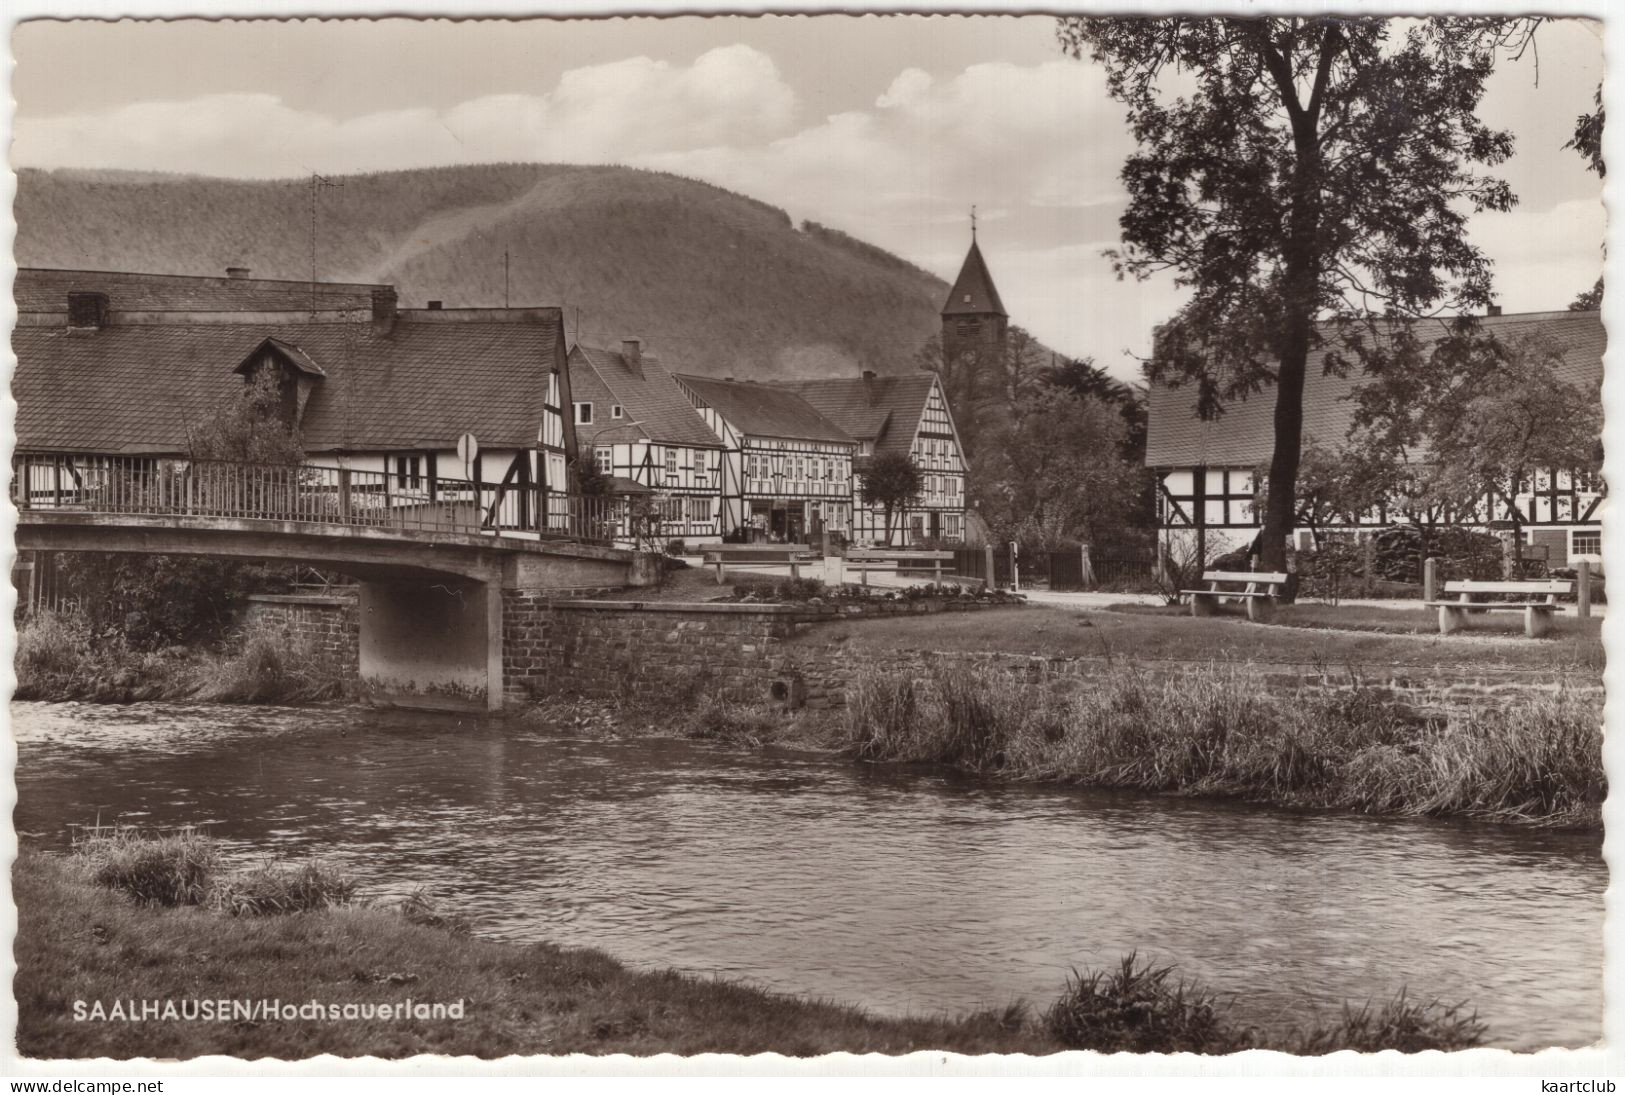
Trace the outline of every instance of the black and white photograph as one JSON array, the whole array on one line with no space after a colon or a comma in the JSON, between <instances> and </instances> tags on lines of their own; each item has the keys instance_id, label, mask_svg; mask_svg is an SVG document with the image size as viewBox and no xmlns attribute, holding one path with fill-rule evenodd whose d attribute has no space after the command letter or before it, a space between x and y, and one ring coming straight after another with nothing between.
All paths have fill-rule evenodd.
<instances>
[{"instance_id":1,"label":"black and white photograph","mask_svg":"<svg viewBox=\"0 0 1625 1095\"><path fill-rule=\"evenodd\" d=\"M1387 1070L1477 1068L1596 1083L1605 1074L1604 768L1606 92L1602 20L1504 12L1171 14L1118 12L302 18L76 18L37 10L11 24L10 584L14 1067L30 1075L79 1063L259 1061L732 1058L887 1060L903 1075L1021 1054L1026 1072L1086 1072L1111 1054L1178 1055L1192 1071L1383 1059Z\"/></svg>"}]
</instances>

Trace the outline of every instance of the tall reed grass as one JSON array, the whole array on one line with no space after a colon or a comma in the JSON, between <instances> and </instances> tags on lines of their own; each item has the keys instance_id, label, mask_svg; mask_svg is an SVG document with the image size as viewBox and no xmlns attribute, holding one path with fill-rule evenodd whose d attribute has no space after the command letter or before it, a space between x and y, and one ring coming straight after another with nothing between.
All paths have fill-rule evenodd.
<instances>
[{"instance_id":1,"label":"tall reed grass","mask_svg":"<svg viewBox=\"0 0 1625 1095\"><path fill-rule=\"evenodd\" d=\"M139 903L168 906L203 904L220 862L219 850L209 835L188 827L166 834L149 834L129 826L97 826L80 832L74 842L72 854L91 879L100 885L124 892Z\"/></svg>"},{"instance_id":2,"label":"tall reed grass","mask_svg":"<svg viewBox=\"0 0 1625 1095\"><path fill-rule=\"evenodd\" d=\"M1274 691L1244 666L1152 675L1126 663L1095 679L1035 683L997 668L954 666L920 674L874 671L862 673L848 692L843 728L845 750L863 759L939 763L998 778L1226 796L1284 804L1410 815L1460 815L1494 821L1560 827L1598 827L1607 785L1601 764L1601 700L1577 692L1525 693L1466 706L1412 707L1369 689Z\"/></svg>"},{"instance_id":3,"label":"tall reed grass","mask_svg":"<svg viewBox=\"0 0 1625 1095\"><path fill-rule=\"evenodd\" d=\"M1173 966L1157 966L1130 953L1112 970L1073 973L1063 994L1044 1012L1043 1023L1049 1034L1065 1047L1106 1052L1227 1054L1250 1049L1272 1049L1300 1055L1320 1055L1346 1049L1369 1053L1389 1048L1403 1052L1464 1049L1482 1044L1487 1027L1461 1005L1412 1002L1403 991L1379 1008L1344 1006L1338 1019L1269 1032L1237 1021L1232 1014L1234 1001L1179 976Z\"/></svg>"},{"instance_id":4,"label":"tall reed grass","mask_svg":"<svg viewBox=\"0 0 1625 1095\"><path fill-rule=\"evenodd\" d=\"M211 835L191 827L156 834L133 826L96 826L85 829L74 841L71 856L83 872L97 884L124 893L140 904L170 906L205 905L232 915L276 915L346 906L353 903L359 884L355 878L315 860L294 864L270 862L245 870L222 872L223 855Z\"/></svg>"},{"instance_id":5,"label":"tall reed grass","mask_svg":"<svg viewBox=\"0 0 1625 1095\"><path fill-rule=\"evenodd\" d=\"M76 613L41 611L24 620L18 635L16 698L27 700L85 700L93 702L193 699L227 703L300 703L337 697L344 688L337 669L300 638L263 625L245 629L219 650L173 648L157 651L135 651L117 635L94 636L84 617Z\"/></svg>"},{"instance_id":6,"label":"tall reed grass","mask_svg":"<svg viewBox=\"0 0 1625 1095\"><path fill-rule=\"evenodd\" d=\"M333 666L317 653L310 643L265 625L244 631L237 646L226 655L200 665L194 677L194 697L201 700L230 703L296 703L329 699L337 696L342 686Z\"/></svg>"}]
</instances>

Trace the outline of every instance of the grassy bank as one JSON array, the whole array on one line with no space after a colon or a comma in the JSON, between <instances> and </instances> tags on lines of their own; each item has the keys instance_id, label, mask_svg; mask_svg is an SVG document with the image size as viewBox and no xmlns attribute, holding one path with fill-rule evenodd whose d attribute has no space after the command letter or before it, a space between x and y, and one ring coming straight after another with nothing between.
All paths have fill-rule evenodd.
<instances>
[{"instance_id":1,"label":"grassy bank","mask_svg":"<svg viewBox=\"0 0 1625 1095\"><path fill-rule=\"evenodd\" d=\"M69 613L40 612L27 619L19 629L16 662L18 700L117 702L190 699L227 703L299 703L337 698L343 687L334 667L293 636L264 627L249 628L217 648L171 647L159 650L135 650L119 635L94 635L82 617Z\"/></svg>"},{"instance_id":2,"label":"grassy bank","mask_svg":"<svg viewBox=\"0 0 1625 1095\"><path fill-rule=\"evenodd\" d=\"M931 616L927 625L906 616L820 626L794 641L800 645L843 641L852 651L926 648L937 651L1031 653L1054 657L1115 657L1142 661L1255 662L1343 666L1471 667L1476 670L1536 670L1599 678L1605 659L1598 620L1559 619L1557 635L1539 640L1523 639L1521 615L1504 613L1476 617L1469 631L1443 638L1436 633L1436 617L1425 610L1387 610L1353 606L1284 606L1273 624L1252 624L1239 614L1210 618L1190 618L1188 610L1131 606L1121 611L1084 611L1039 605L1016 609L993 608L974 613Z\"/></svg>"},{"instance_id":3,"label":"grassy bank","mask_svg":"<svg viewBox=\"0 0 1625 1095\"><path fill-rule=\"evenodd\" d=\"M1223 1053L1254 1047L1317 1054L1342 1049L1456 1049L1481 1043L1485 1029L1464 1010L1396 1000L1379 1008L1352 1009L1328 1025L1271 1034L1235 1022L1218 995L1128 956L1116 971L1077 974L1060 998L1040 1013L1022 1004L963 1017L882 1018L853 1007L800 999L676 972L634 972L598 951L544 945L516 946L472 939L423 906L387 910L353 903L337 877L300 890L301 870L265 868L213 884L206 839L122 839L97 853L68 858L25 852L14 865L19 1052L31 1057L260 1057L452 1055L764 1052L803 1056L840 1051L896 1054L918 1050L1045 1054L1064 1049ZM181 1001L234 999L366 1006L463 1002L463 1018L247 1019L220 1022L75 1020L75 1006L155 999ZM208 896L246 889L284 899L235 905Z\"/></svg>"},{"instance_id":4,"label":"grassy bank","mask_svg":"<svg viewBox=\"0 0 1625 1095\"><path fill-rule=\"evenodd\" d=\"M1551 827L1598 828L1606 786L1601 757L1601 698L1566 692L1522 694L1464 707L1419 710L1370 691L1275 693L1245 669L1220 667L1152 675L1131 664L1087 680L1034 685L998 669L958 666L925 674L868 672L850 689L843 728L845 750L862 759L938 763L992 778L1142 789L1399 815L1447 815Z\"/></svg>"}]
</instances>

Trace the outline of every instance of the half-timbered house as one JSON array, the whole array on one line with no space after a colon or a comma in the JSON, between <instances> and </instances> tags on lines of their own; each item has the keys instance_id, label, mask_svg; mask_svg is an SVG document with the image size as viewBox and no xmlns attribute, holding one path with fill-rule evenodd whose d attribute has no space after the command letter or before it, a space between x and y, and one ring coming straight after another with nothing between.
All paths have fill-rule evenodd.
<instances>
[{"instance_id":1,"label":"half-timbered house","mask_svg":"<svg viewBox=\"0 0 1625 1095\"><path fill-rule=\"evenodd\" d=\"M1156 472L1158 521L1168 536L1202 546L1207 555L1248 545L1257 535L1262 521L1257 480L1273 454L1274 388L1269 385L1248 399L1229 402L1221 416L1204 422L1196 413L1194 388L1156 383L1150 389L1146 463ZM1564 566L1582 558L1600 562L1600 479L1582 470L1545 467L1520 484L1507 484L1489 494L1474 511L1447 515L1450 522L1477 528L1520 526L1530 545L1543 549L1550 566ZM1589 391L1601 382L1604 333L1599 312L1566 311L1486 316L1478 321L1488 333L1502 337L1538 331L1561 349L1560 380ZM1325 347L1310 354L1306 376L1303 424L1305 447L1314 441L1334 450L1346 439L1355 414L1354 398L1362 377L1325 374ZM1366 514L1344 515L1320 529L1322 535L1358 535L1402 522L1397 506L1384 506ZM1299 550L1310 548L1313 536L1305 513L1294 536ZM1444 322L1421 323L1416 331L1424 343L1445 331Z\"/></svg>"},{"instance_id":2,"label":"half-timbered house","mask_svg":"<svg viewBox=\"0 0 1625 1095\"><path fill-rule=\"evenodd\" d=\"M723 442L725 464L722 485L722 527L728 537L777 542L802 542L824 530L849 535L852 517L853 461L859 447L853 439L793 391L767 384L680 375L676 378L708 429Z\"/></svg>"},{"instance_id":3,"label":"half-timbered house","mask_svg":"<svg viewBox=\"0 0 1625 1095\"><path fill-rule=\"evenodd\" d=\"M582 457L619 485L652 492L660 536L699 543L716 542L722 536L722 490L725 452L722 438L710 430L677 382L637 340L624 340L619 352L576 344L571 351L572 416Z\"/></svg>"},{"instance_id":4,"label":"half-timbered house","mask_svg":"<svg viewBox=\"0 0 1625 1095\"><path fill-rule=\"evenodd\" d=\"M782 383L858 443L854 480L852 540L901 546L928 540L963 541L966 500L966 470L958 437L940 379L935 372L921 371L904 375L881 376L866 370L861 377L801 381ZM862 503L862 471L867 460L884 453L906 454L919 470L923 488L913 505L893 514L889 540L884 508Z\"/></svg>"},{"instance_id":5,"label":"half-timbered house","mask_svg":"<svg viewBox=\"0 0 1625 1095\"><path fill-rule=\"evenodd\" d=\"M282 411L310 463L369 473L394 506L493 498L514 486L527 512L505 512L504 519L537 526L546 491L565 492L577 441L565 408L571 403L561 314L558 308L401 309L392 286L316 286L314 311L310 284L278 282L256 288L257 279L51 271L18 277L19 320L14 336L17 452L52 458L30 465L50 481L29 485L32 491L60 491L63 478L79 482L101 457L181 460L192 454L195 431L242 390L246 378L268 370L284 392ZM466 462L459 456L458 439L472 433L477 449ZM66 290L61 301L46 295L47 287Z\"/></svg>"}]
</instances>

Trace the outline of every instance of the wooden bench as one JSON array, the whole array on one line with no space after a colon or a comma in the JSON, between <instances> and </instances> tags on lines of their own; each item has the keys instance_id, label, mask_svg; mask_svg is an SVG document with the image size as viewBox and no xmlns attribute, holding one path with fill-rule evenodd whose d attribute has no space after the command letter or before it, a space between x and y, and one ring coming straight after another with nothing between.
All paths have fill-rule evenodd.
<instances>
[{"instance_id":1,"label":"wooden bench","mask_svg":"<svg viewBox=\"0 0 1625 1095\"><path fill-rule=\"evenodd\" d=\"M1538 638L1551 631L1552 618L1559 609L1557 596L1570 592L1573 582L1553 579L1532 581L1454 581L1445 583L1444 595L1455 595L1455 600L1437 600L1423 602L1428 607L1437 607L1440 634L1449 634L1465 626L1467 614L1490 611L1523 611L1527 637ZM1484 596L1511 596L1521 599L1513 601L1487 601L1476 599Z\"/></svg>"},{"instance_id":2,"label":"wooden bench","mask_svg":"<svg viewBox=\"0 0 1625 1095\"><path fill-rule=\"evenodd\" d=\"M1192 616L1209 616L1217 614L1219 603L1227 598L1245 602L1248 619L1256 621L1268 620L1289 577L1284 573L1206 571L1201 580L1209 584L1206 590L1180 590L1180 596L1189 598Z\"/></svg>"},{"instance_id":3,"label":"wooden bench","mask_svg":"<svg viewBox=\"0 0 1625 1095\"><path fill-rule=\"evenodd\" d=\"M717 584L725 583L725 562L737 565L789 565L792 579L800 579L800 564L821 558L820 553L805 549L781 549L751 551L748 558L744 552L708 551L703 554L704 565L715 565Z\"/></svg>"},{"instance_id":4,"label":"wooden bench","mask_svg":"<svg viewBox=\"0 0 1625 1095\"><path fill-rule=\"evenodd\" d=\"M942 583L944 562L953 562L955 556L952 551L893 549L849 549L844 556L845 563L860 571L863 577L863 584L867 585L869 567L863 564L891 562L900 573L904 563L933 564L934 579L938 584Z\"/></svg>"}]
</instances>

